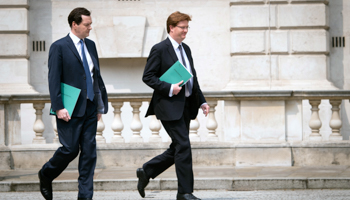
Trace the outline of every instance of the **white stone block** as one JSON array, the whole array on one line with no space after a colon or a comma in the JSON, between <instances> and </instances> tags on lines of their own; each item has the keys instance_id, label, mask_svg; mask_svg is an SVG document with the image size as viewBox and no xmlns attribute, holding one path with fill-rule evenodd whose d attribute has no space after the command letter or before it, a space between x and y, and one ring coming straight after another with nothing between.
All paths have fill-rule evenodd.
<instances>
[{"instance_id":1,"label":"white stone block","mask_svg":"<svg viewBox=\"0 0 350 200\"><path fill-rule=\"evenodd\" d=\"M117 16L113 17L109 16L97 16L95 22L95 28L91 34L91 38L96 38L99 47L98 49L100 58L133 57L141 57L143 44L146 21L146 17L136 16Z\"/></svg>"},{"instance_id":2,"label":"white stone block","mask_svg":"<svg viewBox=\"0 0 350 200\"><path fill-rule=\"evenodd\" d=\"M0 62L0 74L2 75L0 80L0 84L24 83L28 83L28 69L29 63L27 59L1 59Z\"/></svg>"},{"instance_id":3,"label":"white stone block","mask_svg":"<svg viewBox=\"0 0 350 200\"><path fill-rule=\"evenodd\" d=\"M145 37L143 43L143 48L142 57L148 57L151 49L153 46L154 45L162 41L163 37L163 36L165 33L165 29L162 27L146 27L145 33Z\"/></svg>"},{"instance_id":4,"label":"white stone block","mask_svg":"<svg viewBox=\"0 0 350 200\"><path fill-rule=\"evenodd\" d=\"M280 27L327 27L328 25L327 14L327 10L326 5L322 4L301 4L299 5L280 5L278 8L278 23Z\"/></svg>"},{"instance_id":5,"label":"white stone block","mask_svg":"<svg viewBox=\"0 0 350 200\"><path fill-rule=\"evenodd\" d=\"M305 53L309 52L316 53L328 53L329 51L329 40L328 31L324 30L305 30L301 31L291 31L290 36L291 34L291 49L292 53Z\"/></svg>"},{"instance_id":6,"label":"white stone block","mask_svg":"<svg viewBox=\"0 0 350 200\"><path fill-rule=\"evenodd\" d=\"M313 55L305 56L279 56L279 79L283 80L326 80L327 76L327 56L311 56Z\"/></svg>"},{"instance_id":7,"label":"white stone block","mask_svg":"<svg viewBox=\"0 0 350 200\"><path fill-rule=\"evenodd\" d=\"M231 61L231 73L230 80L269 80L270 78L270 66L273 71L276 67L276 59L273 55L271 58L271 61L269 56L232 56Z\"/></svg>"},{"instance_id":8,"label":"white stone block","mask_svg":"<svg viewBox=\"0 0 350 200\"><path fill-rule=\"evenodd\" d=\"M329 2L329 0L291 0L291 3L321 3L328 4Z\"/></svg>"},{"instance_id":9,"label":"white stone block","mask_svg":"<svg viewBox=\"0 0 350 200\"><path fill-rule=\"evenodd\" d=\"M0 34L0 47L1 45L0 52L0 56L19 56L23 57L28 55L27 48L28 36L25 34Z\"/></svg>"},{"instance_id":10,"label":"white stone block","mask_svg":"<svg viewBox=\"0 0 350 200\"><path fill-rule=\"evenodd\" d=\"M252 3L253 4L258 3L263 4L265 0L230 0L230 3L233 4L246 4L250 3L248 4Z\"/></svg>"},{"instance_id":11,"label":"white stone block","mask_svg":"<svg viewBox=\"0 0 350 200\"><path fill-rule=\"evenodd\" d=\"M234 54L265 54L265 31L235 31L231 32L231 53Z\"/></svg>"},{"instance_id":12,"label":"white stone block","mask_svg":"<svg viewBox=\"0 0 350 200\"><path fill-rule=\"evenodd\" d=\"M303 137L302 132L302 104L301 100L290 100L292 101L287 101L285 102L286 108L286 140L289 141L302 141Z\"/></svg>"},{"instance_id":13,"label":"white stone block","mask_svg":"<svg viewBox=\"0 0 350 200\"><path fill-rule=\"evenodd\" d=\"M28 0L0 0L0 5L28 5Z\"/></svg>"},{"instance_id":14,"label":"white stone block","mask_svg":"<svg viewBox=\"0 0 350 200\"><path fill-rule=\"evenodd\" d=\"M241 121L242 133L241 140L244 141L285 141L285 134L286 130L285 123L285 101L241 101Z\"/></svg>"},{"instance_id":15,"label":"white stone block","mask_svg":"<svg viewBox=\"0 0 350 200\"><path fill-rule=\"evenodd\" d=\"M271 43L271 52L274 53L288 53L288 31L271 31L270 37Z\"/></svg>"},{"instance_id":16,"label":"white stone block","mask_svg":"<svg viewBox=\"0 0 350 200\"><path fill-rule=\"evenodd\" d=\"M236 166L292 166L292 157L290 148L237 148L236 153Z\"/></svg>"},{"instance_id":17,"label":"white stone block","mask_svg":"<svg viewBox=\"0 0 350 200\"><path fill-rule=\"evenodd\" d=\"M4 8L0 9L0 31L28 31L28 10L24 8Z\"/></svg>"},{"instance_id":18,"label":"white stone block","mask_svg":"<svg viewBox=\"0 0 350 200\"><path fill-rule=\"evenodd\" d=\"M231 6L230 16L231 22L231 28L234 29L244 29L251 28L251 29L272 27L276 27L275 16L276 10L276 6L274 5L269 6L265 5L252 5L250 6ZM268 21L271 20L270 22Z\"/></svg>"}]
</instances>

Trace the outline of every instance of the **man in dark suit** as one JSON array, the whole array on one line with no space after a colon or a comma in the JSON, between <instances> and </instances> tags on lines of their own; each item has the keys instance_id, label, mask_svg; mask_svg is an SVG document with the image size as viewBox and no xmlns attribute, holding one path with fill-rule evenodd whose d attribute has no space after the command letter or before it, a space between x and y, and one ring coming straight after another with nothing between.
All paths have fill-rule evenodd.
<instances>
[{"instance_id":1,"label":"man in dark suit","mask_svg":"<svg viewBox=\"0 0 350 200\"><path fill-rule=\"evenodd\" d=\"M169 37L165 40L153 46L144 69L143 80L147 85L154 89L153 95L147 112L146 117L155 114L157 118L161 120L163 126L172 140L170 147L162 154L155 157L144 164L142 168L137 169L138 185L138 190L141 196L145 196L144 190L148 183L150 178L154 178L171 166L175 164L178 181L178 187L177 200L200 199L193 195L193 177L191 147L189 137L189 127L191 119L195 119L198 113L198 109L201 107L206 117L208 113L209 107L201 91L198 83L190 48L182 42L185 38L189 28L188 24L191 19L189 15L178 12L174 12L167 18L167 30ZM173 85L158 79L163 74L178 60L193 74L193 77L186 83L184 87L180 87L182 82Z\"/></svg>"},{"instance_id":2,"label":"man in dark suit","mask_svg":"<svg viewBox=\"0 0 350 200\"><path fill-rule=\"evenodd\" d=\"M95 43L87 38L91 29L92 20L89 11L84 8L76 8L68 15L68 21L72 31L65 37L53 43L50 47L48 65L49 69L48 76L49 88L52 110L56 112L57 129L60 142L62 146L58 148L54 155L48 162L44 164L38 174L40 182L40 189L42 194L45 199L52 199L52 182L68 165L72 160L76 158L80 149L79 164L79 188L78 199L92 199L93 193L93 178L96 161L96 141L95 139L98 120L101 118L101 114L107 113L108 109L108 101L105 86L100 74L100 67ZM62 102L61 83L65 83L71 86L81 89L75 108L71 117Z\"/></svg>"}]
</instances>

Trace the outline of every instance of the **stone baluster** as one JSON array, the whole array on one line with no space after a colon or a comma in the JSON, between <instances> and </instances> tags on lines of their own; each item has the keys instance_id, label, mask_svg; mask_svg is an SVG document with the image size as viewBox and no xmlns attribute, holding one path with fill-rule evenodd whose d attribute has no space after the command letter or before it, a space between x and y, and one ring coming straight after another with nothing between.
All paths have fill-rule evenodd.
<instances>
[{"instance_id":1,"label":"stone baluster","mask_svg":"<svg viewBox=\"0 0 350 200\"><path fill-rule=\"evenodd\" d=\"M124 127L121 117L121 107L122 107L124 103L122 102L112 102L111 104L114 109L114 119L111 127L114 132L114 134L111 141L113 143L124 143L125 141L122 135L122 131Z\"/></svg>"},{"instance_id":2,"label":"stone baluster","mask_svg":"<svg viewBox=\"0 0 350 200\"><path fill-rule=\"evenodd\" d=\"M193 142L199 142L200 140L200 138L198 134L198 130L200 126L198 119L197 118L193 120L191 120L190 125L190 141Z\"/></svg>"},{"instance_id":3,"label":"stone baluster","mask_svg":"<svg viewBox=\"0 0 350 200\"><path fill-rule=\"evenodd\" d=\"M139 110L142 105L142 102L130 102L130 104L133 109L133 118L130 127L133 132L133 134L131 138L130 142L135 142L135 143L139 142L143 142L143 138L140 136L140 132L142 128L142 124L139 116L140 110Z\"/></svg>"},{"instance_id":4,"label":"stone baluster","mask_svg":"<svg viewBox=\"0 0 350 200\"><path fill-rule=\"evenodd\" d=\"M57 129L57 123L55 115L53 118L52 116L53 121L52 119L53 128L55 136L54 140L53 138L53 143L61 143L59 141Z\"/></svg>"},{"instance_id":5,"label":"stone baluster","mask_svg":"<svg viewBox=\"0 0 350 200\"><path fill-rule=\"evenodd\" d=\"M100 120L98 122L97 126L96 141L99 145L100 144L106 143L106 141L103 135L103 131L105 128L105 124L104 124L102 116L101 116Z\"/></svg>"},{"instance_id":6,"label":"stone baluster","mask_svg":"<svg viewBox=\"0 0 350 200\"><path fill-rule=\"evenodd\" d=\"M151 120L149 126L149 127L152 133L151 138L150 136L149 142L162 142L162 138L159 136L159 132L161 128L161 124L158 119L157 119L155 115L153 115L151 116Z\"/></svg>"},{"instance_id":7,"label":"stone baluster","mask_svg":"<svg viewBox=\"0 0 350 200\"><path fill-rule=\"evenodd\" d=\"M217 105L217 101L209 101L207 102L210 107L208 116L208 120L206 126L208 130L207 141L218 141L218 136L216 134L216 129L218 126L215 116L215 108Z\"/></svg>"},{"instance_id":8,"label":"stone baluster","mask_svg":"<svg viewBox=\"0 0 350 200\"><path fill-rule=\"evenodd\" d=\"M339 107L342 102L342 100L330 100L330 104L332 105L332 116L329 124L332 129L332 133L329 138L331 140L336 140L338 141L343 139L342 135L340 133L340 128L342 127L342 123L341 118L339 113L340 109Z\"/></svg>"},{"instance_id":9,"label":"stone baluster","mask_svg":"<svg viewBox=\"0 0 350 200\"><path fill-rule=\"evenodd\" d=\"M311 111L312 111L311 116L309 123L310 129L311 127L312 132L309 137L309 140L312 141L321 141L322 139L322 137L319 132L320 127L321 129L322 123L319 117L319 110L318 106L320 105L321 101L322 100L310 100L309 102L311 105L312 106Z\"/></svg>"},{"instance_id":10,"label":"stone baluster","mask_svg":"<svg viewBox=\"0 0 350 200\"><path fill-rule=\"evenodd\" d=\"M35 113L36 115L36 119L34 124L33 129L35 133L35 137L33 140L33 144L45 144L46 142L45 138L43 137L43 133L45 129L45 126L42 120L42 116L43 112L42 110L44 109L45 105L44 103L33 103L33 106L36 111Z\"/></svg>"}]
</instances>

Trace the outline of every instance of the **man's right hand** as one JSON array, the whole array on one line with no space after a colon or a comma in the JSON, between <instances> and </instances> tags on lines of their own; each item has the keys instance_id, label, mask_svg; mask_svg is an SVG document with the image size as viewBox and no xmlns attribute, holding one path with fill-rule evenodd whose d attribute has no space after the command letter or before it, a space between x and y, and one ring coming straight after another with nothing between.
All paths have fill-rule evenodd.
<instances>
[{"instance_id":1,"label":"man's right hand","mask_svg":"<svg viewBox=\"0 0 350 200\"><path fill-rule=\"evenodd\" d=\"M58 110L57 109L56 114L58 118L63 120L67 122L71 119L67 110L64 108L65 109Z\"/></svg>"},{"instance_id":2,"label":"man's right hand","mask_svg":"<svg viewBox=\"0 0 350 200\"><path fill-rule=\"evenodd\" d=\"M176 95L181 91L182 87L179 86L184 82L182 81L176 84L173 84L173 94Z\"/></svg>"}]
</instances>

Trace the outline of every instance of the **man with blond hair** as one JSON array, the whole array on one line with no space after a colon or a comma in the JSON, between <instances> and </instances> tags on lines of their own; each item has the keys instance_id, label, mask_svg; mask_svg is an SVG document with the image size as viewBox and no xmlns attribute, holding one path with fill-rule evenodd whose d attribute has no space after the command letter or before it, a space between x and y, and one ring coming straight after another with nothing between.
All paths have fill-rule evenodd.
<instances>
[{"instance_id":1,"label":"man with blond hair","mask_svg":"<svg viewBox=\"0 0 350 200\"><path fill-rule=\"evenodd\" d=\"M152 180L175 163L178 186L177 200L199 200L193 194L193 184L194 180L193 176L191 146L189 138L189 130L190 120L196 118L199 108L203 109L203 113L207 116L209 109L198 83L190 48L186 44L182 42L185 39L189 29L189 22L192 18L188 15L177 11L171 14L167 20L167 26L168 38L152 47L151 51L144 70L143 81L154 90L153 94L146 116L153 115L160 119L172 142L169 148L163 153L155 157L144 164L142 168L137 169L137 176L139 179L137 187L141 196L145 197L145 188L149 182L150 177ZM193 76L183 87L180 87L182 81L176 84L171 84L158 79L164 73L177 61L180 61Z\"/></svg>"}]
</instances>

